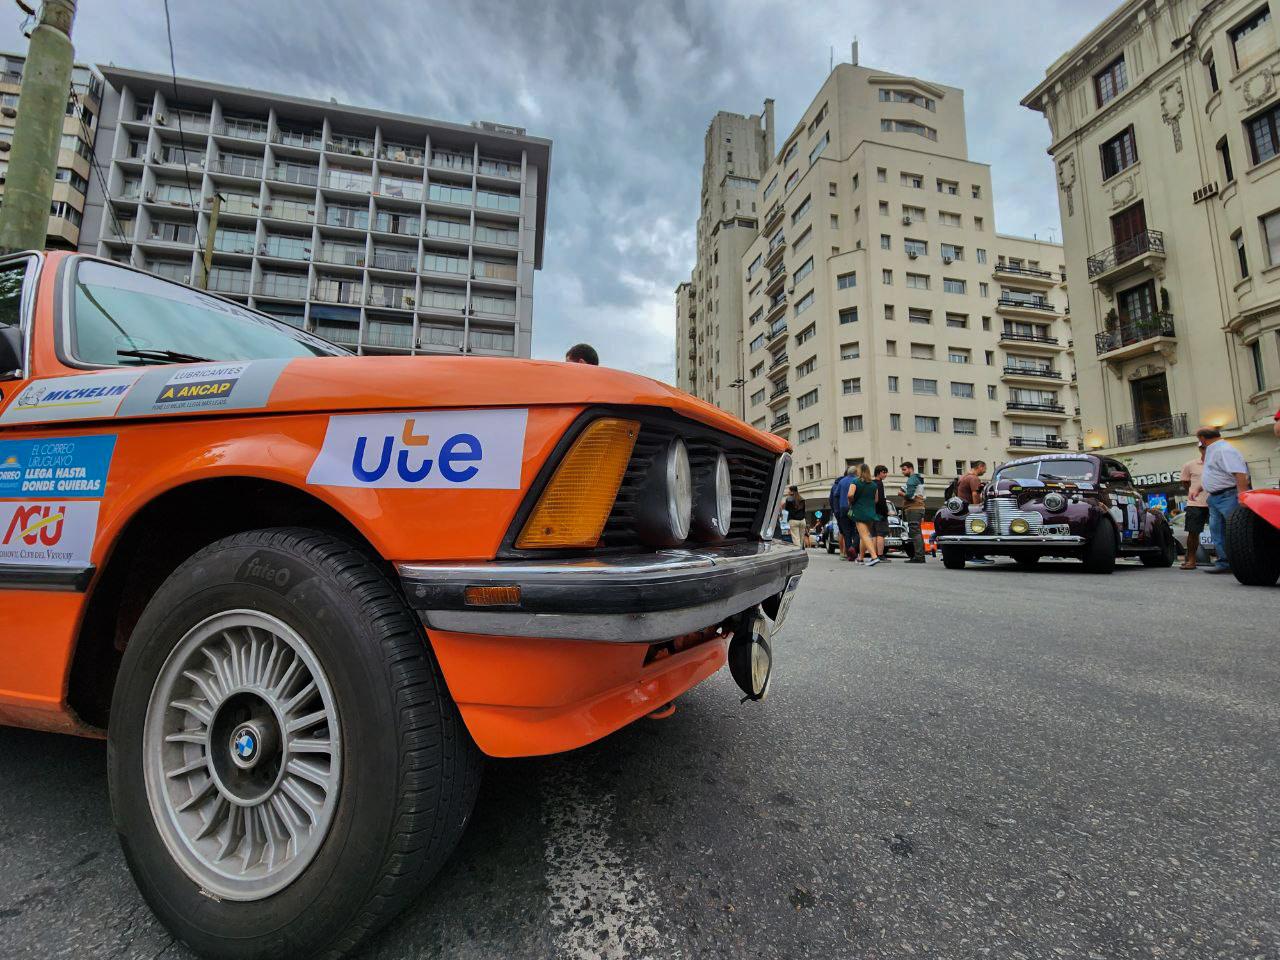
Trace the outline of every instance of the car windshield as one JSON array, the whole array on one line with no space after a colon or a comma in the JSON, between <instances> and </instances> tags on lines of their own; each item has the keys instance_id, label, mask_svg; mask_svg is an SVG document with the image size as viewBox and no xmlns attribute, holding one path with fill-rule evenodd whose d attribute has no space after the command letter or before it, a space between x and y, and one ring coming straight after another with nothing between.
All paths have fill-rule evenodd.
<instances>
[{"instance_id":1,"label":"car windshield","mask_svg":"<svg viewBox=\"0 0 1280 960\"><path fill-rule=\"evenodd\" d=\"M96 364L133 366L159 363L242 360L347 355L345 351L263 315L163 279L97 261L87 260L78 263L72 318L72 353L79 361Z\"/></svg>"},{"instance_id":2,"label":"car windshield","mask_svg":"<svg viewBox=\"0 0 1280 960\"><path fill-rule=\"evenodd\" d=\"M1093 481L1096 476L1096 467L1091 460L1080 458L1055 460L1036 460L1002 466L995 475L994 480L1035 480L1076 482L1083 481Z\"/></svg>"}]
</instances>

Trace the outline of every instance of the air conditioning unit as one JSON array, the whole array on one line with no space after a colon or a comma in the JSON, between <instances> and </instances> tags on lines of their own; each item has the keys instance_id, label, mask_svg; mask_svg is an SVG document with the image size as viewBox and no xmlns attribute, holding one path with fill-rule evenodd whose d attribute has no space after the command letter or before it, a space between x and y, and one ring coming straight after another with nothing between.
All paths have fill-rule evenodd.
<instances>
[{"instance_id":1,"label":"air conditioning unit","mask_svg":"<svg viewBox=\"0 0 1280 960\"><path fill-rule=\"evenodd\" d=\"M1197 189L1193 193L1193 203L1198 203L1217 194L1219 191L1218 183L1215 181L1204 185Z\"/></svg>"},{"instance_id":2,"label":"air conditioning unit","mask_svg":"<svg viewBox=\"0 0 1280 960\"><path fill-rule=\"evenodd\" d=\"M155 124L161 126L165 126L167 121L165 114L157 114L154 119Z\"/></svg>"},{"instance_id":3,"label":"air conditioning unit","mask_svg":"<svg viewBox=\"0 0 1280 960\"><path fill-rule=\"evenodd\" d=\"M190 285L191 281L191 276L192 275L188 274L183 276L182 283Z\"/></svg>"},{"instance_id":4,"label":"air conditioning unit","mask_svg":"<svg viewBox=\"0 0 1280 960\"><path fill-rule=\"evenodd\" d=\"M0 140L0 152L7 152L11 150L11 142L7 140Z\"/></svg>"},{"instance_id":5,"label":"air conditioning unit","mask_svg":"<svg viewBox=\"0 0 1280 960\"><path fill-rule=\"evenodd\" d=\"M908 253L909 259L914 260L918 259L919 255L915 252Z\"/></svg>"},{"instance_id":6,"label":"air conditioning unit","mask_svg":"<svg viewBox=\"0 0 1280 960\"><path fill-rule=\"evenodd\" d=\"M908 226L912 224L912 218L909 216L904 216L902 219L902 224Z\"/></svg>"},{"instance_id":7,"label":"air conditioning unit","mask_svg":"<svg viewBox=\"0 0 1280 960\"><path fill-rule=\"evenodd\" d=\"M12 118L16 117L17 113L16 109L14 107L6 105L0 109L0 114L7 118Z\"/></svg>"},{"instance_id":8,"label":"air conditioning unit","mask_svg":"<svg viewBox=\"0 0 1280 960\"><path fill-rule=\"evenodd\" d=\"M949 257L944 257L942 258L944 265L949 265L953 263L953 258Z\"/></svg>"},{"instance_id":9,"label":"air conditioning unit","mask_svg":"<svg viewBox=\"0 0 1280 960\"><path fill-rule=\"evenodd\" d=\"M152 191L145 191L142 196L143 200L146 202L150 202L154 201L154 195Z\"/></svg>"}]
</instances>

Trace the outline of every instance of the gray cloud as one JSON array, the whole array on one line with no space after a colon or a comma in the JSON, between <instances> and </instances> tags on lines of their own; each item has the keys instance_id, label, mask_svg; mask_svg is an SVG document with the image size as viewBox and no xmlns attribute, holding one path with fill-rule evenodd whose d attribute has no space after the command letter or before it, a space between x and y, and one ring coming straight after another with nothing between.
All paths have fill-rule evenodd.
<instances>
[{"instance_id":1,"label":"gray cloud","mask_svg":"<svg viewBox=\"0 0 1280 960\"><path fill-rule=\"evenodd\" d=\"M544 268L536 277L534 356L554 358L579 339L594 343L608 364L666 379L673 378L674 289L692 267L704 129L716 109L756 113L765 97L776 99L780 131L790 130L825 77L832 45L836 59L847 59L853 34L860 34L861 63L962 87L966 92L970 157L993 165L998 230L1045 236L1059 224L1044 120L1017 104L1053 60L1110 12L1115 0L1074 0L1070 3L943 3L891 5L864 0L780 4L743 0L728 4L683 0L481 0L468 4L432 2L341 4L327 0L171 0L178 73L193 77L464 122L479 118L515 123L554 141ZM97 0L82 4L74 35L79 59L168 72L163 12L159 0ZM4 48L24 51L15 11L5 26Z\"/></svg>"}]
</instances>

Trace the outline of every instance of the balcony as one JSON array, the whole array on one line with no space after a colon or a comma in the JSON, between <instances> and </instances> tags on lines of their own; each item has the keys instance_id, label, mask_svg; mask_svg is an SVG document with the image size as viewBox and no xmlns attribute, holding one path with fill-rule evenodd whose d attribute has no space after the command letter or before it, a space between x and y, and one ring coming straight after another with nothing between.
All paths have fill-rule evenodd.
<instances>
[{"instance_id":1,"label":"balcony","mask_svg":"<svg viewBox=\"0 0 1280 960\"><path fill-rule=\"evenodd\" d=\"M1057 313L1057 307L1047 299L1035 297L1015 297L1002 294L998 300L996 306L997 311L1003 315L1019 315L1042 316L1046 314L1052 315Z\"/></svg>"},{"instance_id":2,"label":"balcony","mask_svg":"<svg viewBox=\"0 0 1280 960\"><path fill-rule=\"evenodd\" d=\"M319 182L319 172L316 168L277 164L267 172L267 179L278 182L306 186L316 186Z\"/></svg>"},{"instance_id":3,"label":"balcony","mask_svg":"<svg viewBox=\"0 0 1280 960\"><path fill-rule=\"evenodd\" d=\"M774 357L769 366L768 370L773 370L787 363L789 358L787 352L782 352Z\"/></svg>"},{"instance_id":4,"label":"balcony","mask_svg":"<svg viewBox=\"0 0 1280 960\"><path fill-rule=\"evenodd\" d=\"M1117 446L1126 446L1141 443L1189 436L1186 413L1178 413L1166 418L1116 425Z\"/></svg>"},{"instance_id":5,"label":"balcony","mask_svg":"<svg viewBox=\"0 0 1280 960\"><path fill-rule=\"evenodd\" d=\"M1147 230L1089 257L1087 261L1087 270L1090 281L1106 287L1113 287L1117 281L1147 270L1162 277L1166 256L1162 231Z\"/></svg>"},{"instance_id":6,"label":"balcony","mask_svg":"<svg viewBox=\"0 0 1280 960\"><path fill-rule=\"evenodd\" d=\"M772 325L766 338L766 344L771 345L780 338L785 338L787 331L787 324L785 316Z\"/></svg>"},{"instance_id":7,"label":"balcony","mask_svg":"<svg viewBox=\"0 0 1280 960\"><path fill-rule=\"evenodd\" d=\"M1100 360L1116 362L1149 353L1169 351L1176 342L1172 313L1160 312L1132 321L1118 323L1114 328L1095 335L1096 352Z\"/></svg>"},{"instance_id":8,"label":"balcony","mask_svg":"<svg viewBox=\"0 0 1280 960\"><path fill-rule=\"evenodd\" d=\"M1030 414L1035 415L1049 414L1066 416L1066 409L1062 404L1055 402L1011 400L1006 403L1006 412L1010 415L1014 416Z\"/></svg>"},{"instance_id":9,"label":"balcony","mask_svg":"<svg viewBox=\"0 0 1280 960\"><path fill-rule=\"evenodd\" d=\"M416 253L395 251L375 250L372 257L372 264L373 268L403 272L415 272L417 260Z\"/></svg>"},{"instance_id":10,"label":"balcony","mask_svg":"<svg viewBox=\"0 0 1280 960\"><path fill-rule=\"evenodd\" d=\"M1048 437L1043 438L1020 436L1011 436L1007 445L1011 449L1048 449L1061 450L1068 449L1068 442L1063 439Z\"/></svg>"},{"instance_id":11,"label":"balcony","mask_svg":"<svg viewBox=\"0 0 1280 960\"><path fill-rule=\"evenodd\" d=\"M780 429L785 428L789 428L790 420L789 413L784 412L778 415L772 422L770 427L771 431L776 432Z\"/></svg>"},{"instance_id":12,"label":"balcony","mask_svg":"<svg viewBox=\"0 0 1280 960\"><path fill-rule=\"evenodd\" d=\"M357 305L361 304L362 294L361 286L357 284L339 285L322 281L315 286L313 299L324 302Z\"/></svg>"},{"instance_id":13,"label":"balcony","mask_svg":"<svg viewBox=\"0 0 1280 960\"><path fill-rule=\"evenodd\" d=\"M1000 334L1000 342L1006 346L1013 345L1020 349L1037 349L1058 350L1063 349L1058 338L1044 334L1023 333L1007 330L1003 330Z\"/></svg>"},{"instance_id":14,"label":"balcony","mask_svg":"<svg viewBox=\"0 0 1280 960\"><path fill-rule=\"evenodd\" d=\"M761 230L766 233L776 224L781 217L784 209L781 201L776 201L766 214L763 220Z\"/></svg>"},{"instance_id":15,"label":"balcony","mask_svg":"<svg viewBox=\"0 0 1280 960\"><path fill-rule=\"evenodd\" d=\"M769 246L765 256L764 265L771 267L774 263L778 262L786 248L786 243L785 236L780 232L773 240Z\"/></svg>"},{"instance_id":16,"label":"balcony","mask_svg":"<svg viewBox=\"0 0 1280 960\"><path fill-rule=\"evenodd\" d=\"M997 280L1005 280L1049 287L1056 285L1059 281L1059 277L1052 272L1010 263L997 263L993 271L993 278Z\"/></svg>"},{"instance_id":17,"label":"balcony","mask_svg":"<svg viewBox=\"0 0 1280 960\"><path fill-rule=\"evenodd\" d=\"M226 118L214 127L214 135L263 142L268 139L268 123L264 120L255 120L244 118Z\"/></svg>"},{"instance_id":18,"label":"balcony","mask_svg":"<svg viewBox=\"0 0 1280 960\"><path fill-rule=\"evenodd\" d=\"M778 292L782 287L785 281L787 275L784 262L779 262L771 269L765 285L765 293L772 296Z\"/></svg>"},{"instance_id":19,"label":"balcony","mask_svg":"<svg viewBox=\"0 0 1280 960\"><path fill-rule=\"evenodd\" d=\"M769 396L768 401L771 405L775 401L789 396L789 384L784 380L774 387Z\"/></svg>"},{"instance_id":20,"label":"balcony","mask_svg":"<svg viewBox=\"0 0 1280 960\"><path fill-rule=\"evenodd\" d=\"M1024 378L1041 379L1062 379L1062 374L1058 371L1049 367L1041 367L1029 365L1008 364L1004 366L1002 376L1008 379Z\"/></svg>"}]
</instances>

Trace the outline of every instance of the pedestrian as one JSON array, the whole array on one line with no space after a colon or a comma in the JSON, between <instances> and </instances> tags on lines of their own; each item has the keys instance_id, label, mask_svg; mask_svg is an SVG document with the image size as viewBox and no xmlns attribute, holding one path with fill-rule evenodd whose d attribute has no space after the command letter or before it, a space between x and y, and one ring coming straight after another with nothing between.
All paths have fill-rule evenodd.
<instances>
[{"instance_id":1,"label":"pedestrian","mask_svg":"<svg viewBox=\"0 0 1280 960\"><path fill-rule=\"evenodd\" d=\"M798 492L797 486L792 485L788 487L787 495L784 501L784 508L787 512L787 520L793 541L798 546L804 548L807 528L805 502Z\"/></svg>"},{"instance_id":2,"label":"pedestrian","mask_svg":"<svg viewBox=\"0 0 1280 960\"><path fill-rule=\"evenodd\" d=\"M967 505L982 505L982 479L986 471L985 461L977 460L971 462L969 470L957 480L955 495L961 499ZM982 554L969 557L969 562L980 564L991 564L995 562Z\"/></svg>"},{"instance_id":3,"label":"pedestrian","mask_svg":"<svg viewBox=\"0 0 1280 960\"><path fill-rule=\"evenodd\" d=\"M890 558L886 555L885 540L889 532L889 507L884 488L883 482L888 473L888 468L884 465L877 465L873 472L873 481L877 488L876 506L877 518L873 531L877 554L883 562L889 562Z\"/></svg>"},{"instance_id":4,"label":"pedestrian","mask_svg":"<svg viewBox=\"0 0 1280 960\"><path fill-rule=\"evenodd\" d=\"M1196 434L1203 448L1202 485L1208 496L1209 527L1216 553L1216 563L1205 569L1207 573L1230 573L1230 564L1225 545L1225 528L1227 520L1237 507L1239 494L1249 489L1249 474L1246 462L1238 450L1221 438L1220 430L1202 427Z\"/></svg>"},{"instance_id":5,"label":"pedestrian","mask_svg":"<svg viewBox=\"0 0 1280 960\"><path fill-rule=\"evenodd\" d=\"M877 517L876 506L876 486L869 467L864 463L859 466L852 486L849 491L849 515L855 523L860 545L860 554L869 555L870 559L866 560L867 567L877 565L880 561L876 548L873 531Z\"/></svg>"},{"instance_id":6,"label":"pedestrian","mask_svg":"<svg viewBox=\"0 0 1280 960\"><path fill-rule=\"evenodd\" d=\"M901 472L904 477L904 482L899 488L903 516L903 520L907 525L912 544L910 563L926 563L921 524L924 520L925 498L923 478L916 473L914 465L905 459L901 465Z\"/></svg>"},{"instance_id":7,"label":"pedestrian","mask_svg":"<svg viewBox=\"0 0 1280 960\"><path fill-rule=\"evenodd\" d=\"M1204 459L1204 447L1198 445L1198 454L1182 466L1180 478L1187 495L1185 506L1186 553L1180 569L1193 571L1197 566L1197 560L1201 535L1208 523L1209 511L1208 495L1203 488L1202 479Z\"/></svg>"},{"instance_id":8,"label":"pedestrian","mask_svg":"<svg viewBox=\"0 0 1280 960\"><path fill-rule=\"evenodd\" d=\"M831 497L831 505L838 529L840 550L843 558L850 561L854 559L855 545L855 528L849 513L849 492L857 472L856 466L848 466L844 475L833 486Z\"/></svg>"},{"instance_id":9,"label":"pedestrian","mask_svg":"<svg viewBox=\"0 0 1280 960\"><path fill-rule=\"evenodd\" d=\"M599 357L597 351L587 343L580 343L570 347L565 356L565 362L576 363L599 366Z\"/></svg>"}]
</instances>

